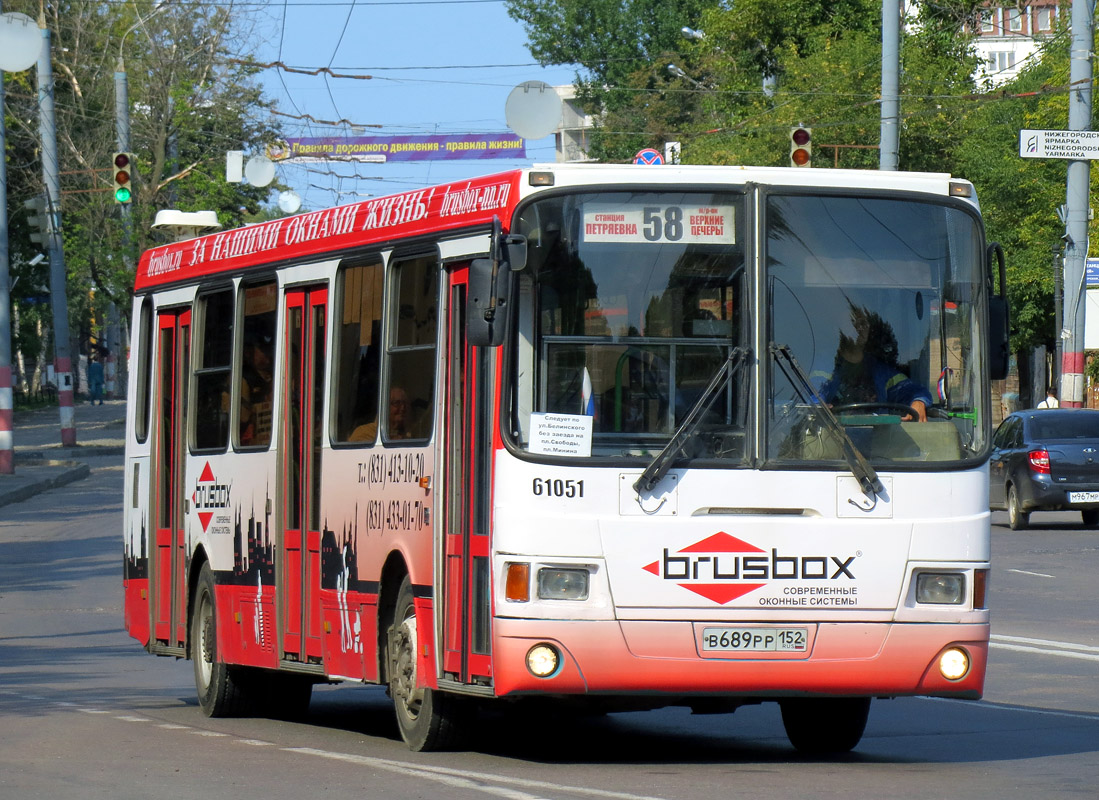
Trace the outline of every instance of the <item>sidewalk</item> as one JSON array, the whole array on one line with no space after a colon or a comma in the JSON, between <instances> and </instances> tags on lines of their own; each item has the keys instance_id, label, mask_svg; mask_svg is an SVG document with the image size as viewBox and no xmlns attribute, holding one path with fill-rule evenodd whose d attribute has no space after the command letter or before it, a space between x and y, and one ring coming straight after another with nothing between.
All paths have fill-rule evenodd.
<instances>
[{"instance_id":1,"label":"sidewalk","mask_svg":"<svg viewBox=\"0 0 1099 800\"><path fill-rule=\"evenodd\" d=\"M15 475L0 474L0 506L22 501L41 492L85 478L91 471L85 459L106 456L122 456L124 452L126 400L108 400L101 405L77 404L74 411L77 443L75 447L62 447L60 443L60 412L56 406L27 411L17 410L14 415L13 431Z\"/></svg>"}]
</instances>

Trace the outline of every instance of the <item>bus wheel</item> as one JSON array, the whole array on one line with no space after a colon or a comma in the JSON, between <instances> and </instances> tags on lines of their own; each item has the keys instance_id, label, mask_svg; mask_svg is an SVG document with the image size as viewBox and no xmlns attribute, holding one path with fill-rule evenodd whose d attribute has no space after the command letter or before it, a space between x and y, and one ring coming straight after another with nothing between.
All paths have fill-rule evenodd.
<instances>
[{"instance_id":1,"label":"bus wheel","mask_svg":"<svg viewBox=\"0 0 1099 800\"><path fill-rule=\"evenodd\" d=\"M846 753L855 747L861 739L867 722L871 702L871 698L800 698L780 701L782 717L786 733L792 745L801 753L808 755L825 755Z\"/></svg>"},{"instance_id":2,"label":"bus wheel","mask_svg":"<svg viewBox=\"0 0 1099 800\"><path fill-rule=\"evenodd\" d=\"M208 564L204 564L200 573L194 603L191 634L191 652L199 704L204 714L209 717L233 716L243 712L245 705L245 697L241 687L234 679L234 673L231 667L220 660L220 655L217 650L217 624L213 574Z\"/></svg>"},{"instance_id":3,"label":"bus wheel","mask_svg":"<svg viewBox=\"0 0 1099 800\"><path fill-rule=\"evenodd\" d=\"M411 581L406 575L399 590L393 621L388 633L388 678L389 690L395 709L395 715L402 738L413 751L429 751L447 748L456 736L458 699L444 693L418 685L417 674L418 635Z\"/></svg>"}]
</instances>

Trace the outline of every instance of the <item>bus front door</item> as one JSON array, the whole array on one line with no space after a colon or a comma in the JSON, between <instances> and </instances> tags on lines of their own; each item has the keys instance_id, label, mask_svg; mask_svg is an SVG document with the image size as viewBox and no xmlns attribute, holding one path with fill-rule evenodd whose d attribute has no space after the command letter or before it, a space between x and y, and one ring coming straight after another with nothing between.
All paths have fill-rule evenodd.
<instances>
[{"instance_id":1,"label":"bus front door","mask_svg":"<svg viewBox=\"0 0 1099 800\"><path fill-rule=\"evenodd\" d=\"M491 367L498 351L493 348L471 346L466 335L466 300L468 289L468 268L451 271L447 323L445 414L444 424L445 496L444 508L445 564L442 589L443 605L443 679L459 683L492 686L489 511L494 399Z\"/></svg>"},{"instance_id":2,"label":"bus front door","mask_svg":"<svg viewBox=\"0 0 1099 800\"><path fill-rule=\"evenodd\" d=\"M184 464L187 381L190 369L190 338L191 310L162 311L158 316L158 338L155 374L154 454L152 463L155 472L151 480L155 538L155 551L150 575L151 607L153 630L153 651L183 655L187 623L186 586L186 550L184 520Z\"/></svg>"},{"instance_id":3,"label":"bus front door","mask_svg":"<svg viewBox=\"0 0 1099 800\"><path fill-rule=\"evenodd\" d=\"M282 649L285 660L320 664L322 657L321 641L320 580L321 543L320 507L322 426L327 289L322 287L289 289L286 293L286 337L283 391L283 427L281 465L282 502L281 575Z\"/></svg>"}]
</instances>

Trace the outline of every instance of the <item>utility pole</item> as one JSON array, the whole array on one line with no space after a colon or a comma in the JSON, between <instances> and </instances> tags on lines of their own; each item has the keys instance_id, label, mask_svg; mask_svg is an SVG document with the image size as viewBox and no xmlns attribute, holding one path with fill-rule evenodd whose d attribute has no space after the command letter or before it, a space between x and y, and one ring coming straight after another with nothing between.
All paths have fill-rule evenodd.
<instances>
[{"instance_id":1,"label":"utility pole","mask_svg":"<svg viewBox=\"0 0 1099 800\"><path fill-rule=\"evenodd\" d=\"M1062 406L1079 407L1083 405L1084 383L1084 280L1088 233L1090 163L1086 160L1069 160L1067 170L1064 272L1065 301L1063 310L1065 329L1057 334L1063 341L1061 368L1060 400ZM1070 60L1070 82L1068 130L1079 131L1091 129L1091 103L1093 22L1091 9L1087 0L1073 0L1071 15L1072 38Z\"/></svg>"},{"instance_id":2,"label":"utility pole","mask_svg":"<svg viewBox=\"0 0 1099 800\"><path fill-rule=\"evenodd\" d=\"M120 44L120 52L114 76L115 90L116 128L116 144L118 152L130 152L130 129L128 91L128 80ZM121 347L119 333L119 308L112 302L109 309L108 348L106 371L109 397L120 396L124 393L116 390L116 382L118 375L118 354ZM130 203L120 203L120 211L123 229L123 262L129 272L132 267L131 249L133 245L132 226L132 211ZM135 177L137 166L131 164Z\"/></svg>"},{"instance_id":3,"label":"utility pole","mask_svg":"<svg viewBox=\"0 0 1099 800\"><path fill-rule=\"evenodd\" d=\"M0 68L0 474L14 474L13 407L11 356L12 329L10 315L9 231L7 209L6 134L4 117L5 97L3 78L4 72Z\"/></svg>"},{"instance_id":4,"label":"utility pole","mask_svg":"<svg viewBox=\"0 0 1099 800\"><path fill-rule=\"evenodd\" d=\"M52 301L55 354L55 370L60 410L62 446L74 446L76 442L74 403L74 393L67 299L67 285L61 228L59 164L57 146L50 34L45 21L44 12L40 12L39 23L43 41L37 68L43 176L47 198L48 234L50 269L50 288Z\"/></svg>"},{"instance_id":5,"label":"utility pole","mask_svg":"<svg viewBox=\"0 0 1099 800\"><path fill-rule=\"evenodd\" d=\"M897 171L899 162L899 49L900 27L900 3L896 0L882 0L882 74L879 170Z\"/></svg>"}]
</instances>

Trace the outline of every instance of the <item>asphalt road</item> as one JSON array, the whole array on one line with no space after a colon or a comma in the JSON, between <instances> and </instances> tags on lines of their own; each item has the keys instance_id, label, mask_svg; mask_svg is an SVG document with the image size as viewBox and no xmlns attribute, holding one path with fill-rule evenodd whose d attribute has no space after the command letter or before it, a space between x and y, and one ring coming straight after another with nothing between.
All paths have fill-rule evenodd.
<instances>
[{"instance_id":1,"label":"asphalt road","mask_svg":"<svg viewBox=\"0 0 1099 800\"><path fill-rule=\"evenodd\" d=\"M398 739L387 697L376 687L324 687L317 690L307 719L297 723L260 719L205 719L196 707L190 663L150 657L121 631L121 468L116 457L94 465L91 478L5 508L0 518L0 798L281 798L286 797L567 799L572 798L725 800L731 797L1015 798L1094 797L1099 769L1099 627L1096 609L1099 532L1082 529L1077 515L1034 514L1034 529L1015 534L994 514L992 599L994 636L985 699L975 703L913 698L875 702L864 739L855 752L836 761L800 758L788 745L776 705L745 707L730 715L696 715L677 709L589 718L549 712L486 720L459 752L411 754Z\"/></svg>"}]
</instances>

